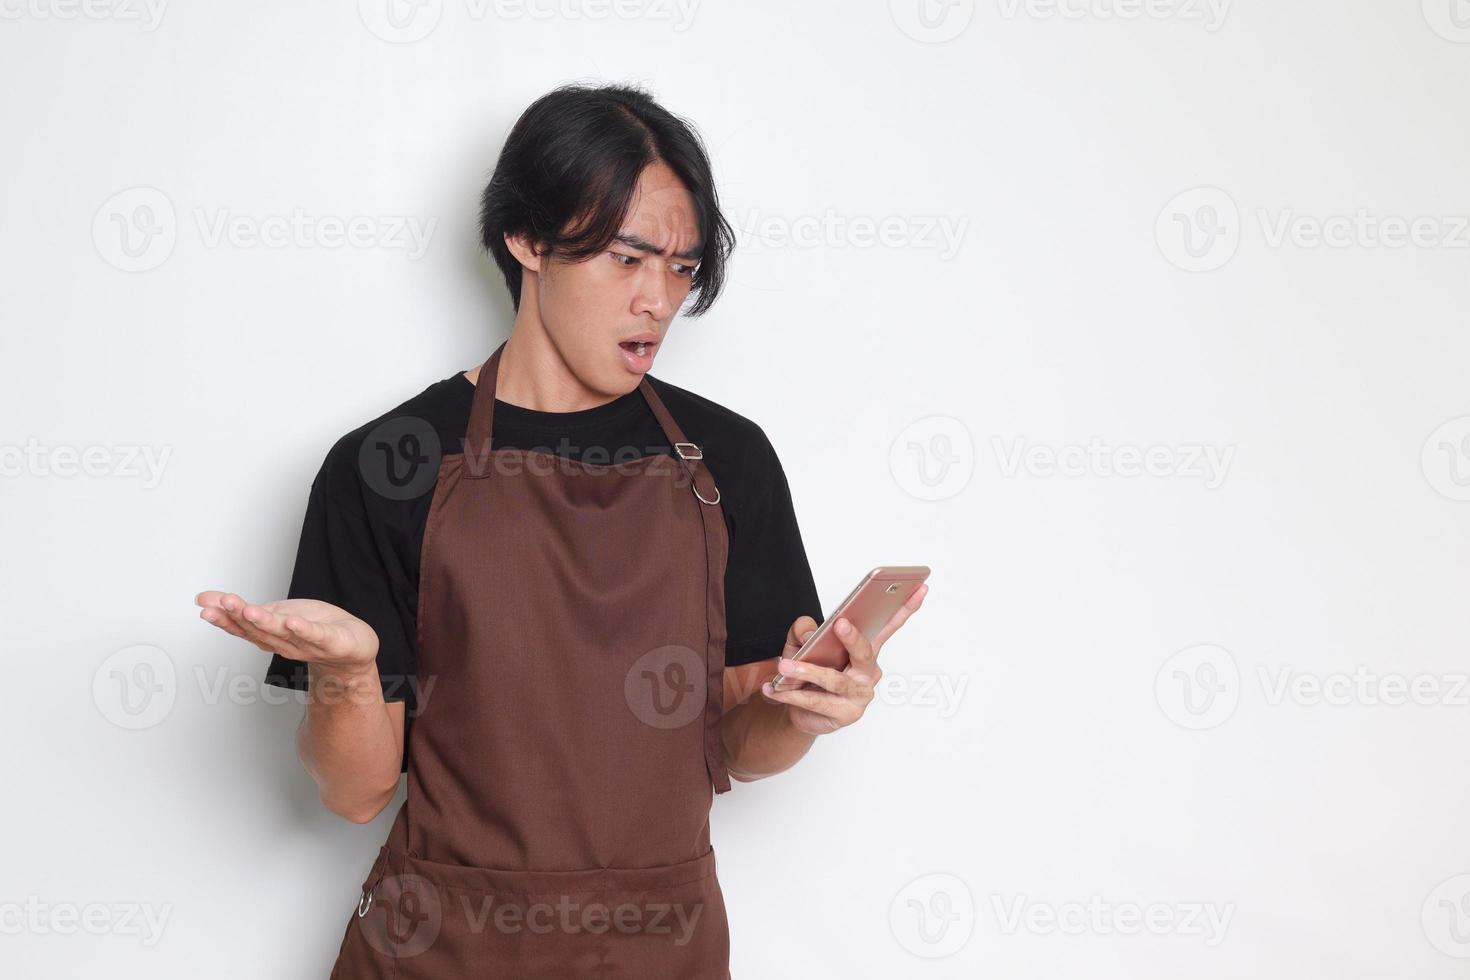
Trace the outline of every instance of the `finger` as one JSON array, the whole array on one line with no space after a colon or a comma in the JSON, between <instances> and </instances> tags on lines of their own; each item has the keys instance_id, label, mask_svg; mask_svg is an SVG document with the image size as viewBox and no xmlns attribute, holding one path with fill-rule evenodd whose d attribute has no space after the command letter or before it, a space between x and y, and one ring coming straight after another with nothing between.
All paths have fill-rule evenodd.
<instances>
[{"instance_id":1,"label":"finger","mask_svg":"<svg viewBox=\"0 0 1470 980\"><path fill-rule=\"evenodd\" d=\"M778 662L778 671L793 680L811 683L823 690L846 697L852 695L858 682L852 675L835 669L807 663L803 660L783 659Z\"/></svg>"},{"instance_id":2,"label":"finger","mask_svg":"<svg viewBox=\"0 0 1470 980\"><path fill-rule=\"evenodd\" d=\"M894 614L873 640L875 646L881 648L888 638L895 633L922 604L929 588L928 583L923 583Z\"/></svg>"},{"instance_id":3,"label":"finger","mask_svg":"<svg viewBox=\"0 0 1470 980\"><path fill-rule=\"evenodd\" d=\"M248 638L243 630L235 621L231 615L217 607L212 606L201 609L200 618L234 636L242 638Z\"/></svg>"},{"instance_id":4,"label":"finger","mask_svg":"<svg viewBox=\"0 0 1470 980\"><path fill-rule=\"evenodd\" d=\"M763 687L763 692L770 699L809 711L820 716L830 718L842 724L848 723L857 713L849 699L823 691L811 689L787 690L775 690L768 681Z\"/></svg>"},{"instance_id":5,"label":"finger","mask_svg":"<svg viewBox=\"0 0 1470 980\"><path fill-rule=\"evenodd\" d=\"M253 626L257 632L264 635L277 642L293 642L297 637L285 627L286 616L265 605L255 604L245 604L238 615L247 623Z\"/></svg>"},{"instance_id":6,"label":"finger","mask_svg":"<svg viewBox=\"0 0 1470 980\"><path fill-rule=\"evenodd\" d=\"M235 635L259 644L252 625L241 618L238 611L244 606L244 600L236 594L227 592L216 592L214 596L214 604L204 609L211 621Z\"/></svg>"},{"instance_id":7,"label":"finger","mask_svg":"<svg viewBox=\"0 0 1470 980\"><path fill-rule=\"evenodd\" d=\"M334 624L316 622L296 614L283 612L284 602L274 601L261 605L245 603L243 599L231 593L229 601L221 600L221 605L228 611L234 606L233 617L246 632L247 637L279 647L282 654L293 659L316 662L330 657L352 641L346 630Z\"/></svg>"},{"instance_id":8,"label":"finger","mask_svg":"<svg viewBox=\"0 0 1470 980\"><path fill-rule=\"evenodd\" d=\"M795 620L788 630L783 655L788 657L798 649L817 628L817 621L811 617L804 615Z\"/></svg>"},{"instance_id":9,"label":"finger","mask_svg":"<svg viewBox=\"0 0 1470 980\"><path fill-rule=\"evenodd\" d=\"M229 631L253 644L259 649L265 652L273 653L277 652L274 643L254 629L253 625L241 620L236 614L224 613L233 627Z\"/></svg>"},{"instance_id":10,"label":"finger","mask_svg":"<svg viewBox=\"0 0 1470 980\"><path fill-rule=\"evenodd\" d=\"M233 593L225 593L220 599L219 608L229 615L234 623L242 632L243 637L265 652L279 653L292 659L305 659L291 641L289 634L273 632L265 627L270 618L281 618L263 607L247 603L243 598Z\"/></svg>"},{"instance_id":11,"label":"finger","mask_svg":"<svg viewBox=\"0 0 1470 980\"><path fill-rule=\"evenodd\" d=\"M237 613L246 604L244 598L232 592L220 592L216 594L216 605L220 608L232 614Z\"/></svg>"},{"instance_id":12,"label":"finger","mask_svg":"<svg viewBox=\"0 0 1470 980\"><path fill-rule=\"evenodd\" d=\"M846 617L840 617L834 625L834 630L849 653L850 664L848 669L853 672L864 674L870 673L876 662L876 652L866 637Z\"/></svg>"},{"instance_id":13,"label":"finger","mask_svg":"<svg viewBox=\"0 0 1470 980\"><path fill-rule=\"evenodd\" d=\"M240 614L228 614L231 621L240 632L238 634L264 652L273 653L280 653L293 659L300 659L283 644L278 643L275 639L261 632L251 623L241 618Z\"/></svg>"},{"instance_id":14,"label":"finger","mask_svg":"<svg viewBox=\"0 0 1470 980\"><path fill-rule=\"evenodd\" d=\"M334 662L350 654L356 641L348 628L336 622L321 622L305 618L299 615L282 613L280 621L285 636L307 654L304 658L326 663Z\"/></svg>"},{"instance_id":15,"label":"finger","mask_svg":"<svg viewBox=\"0 0 1470 980\"><path fill-rule=\"evenodd\" d=\"M330 651L340 638L337 629L327 624L321 624L294 614L280 616L280 624L285 636L302 645L326 651Z\"/></svg>"}]
</instances>

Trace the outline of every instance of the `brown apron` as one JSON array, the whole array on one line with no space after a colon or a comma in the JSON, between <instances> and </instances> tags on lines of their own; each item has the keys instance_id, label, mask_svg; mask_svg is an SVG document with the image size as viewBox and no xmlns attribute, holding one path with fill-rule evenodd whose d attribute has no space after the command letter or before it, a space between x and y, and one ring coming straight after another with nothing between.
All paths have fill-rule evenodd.
<instances>
[{"instance_id":1,"label":"brown apron","mask_svg":"<svg viewBox=\"0 0 1470 980\"><path fill-rule=\"evenodd\" d=\"M601 464L520 449L489 449L501 343L479 372L464 454L443 457L423 538L417 627L419 700L409 741L407 797L366 879L341 944L332 978L502 978L727 980L730 936L708 823L713 794L730 789L719 733L723 693L727 532L714 480L645 377L638 386L675 452Z\"/></svg>"}]
</instances>

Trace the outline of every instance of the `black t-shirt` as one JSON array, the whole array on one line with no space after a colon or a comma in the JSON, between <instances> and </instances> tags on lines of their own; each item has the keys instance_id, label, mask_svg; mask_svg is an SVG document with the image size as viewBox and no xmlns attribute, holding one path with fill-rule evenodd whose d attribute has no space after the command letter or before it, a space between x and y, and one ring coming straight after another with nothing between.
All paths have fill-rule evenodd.
<instances>
[{"instance_id":1,"label":"black t-shirt","mask_svg":"<svg viewBox=\"0 0 1470 980\"><path fill-rule=\"evenodd\" d=\"M340 607L370 624L380 640L377 662L386 701L405 701L406 728L414 715L419 567L423 535L441 454L461 454L476 386L458 371L338 440L330 449L311 486L288 598L316 598ZM765 433L755 423L714 402L648 375L648 380L689 440L699 445L720 493L730 541L725 582L728 667L780 656L789 625L803 614L821 622L822 614L784 471ZM641 392L636 389L609 402L581 411L558 413L531 410L495 399L492 447L534 450L605 464L672 450ZM264 681L305 691L308 677L305 664L274 654Z\"/></svg>"}]
</instances>

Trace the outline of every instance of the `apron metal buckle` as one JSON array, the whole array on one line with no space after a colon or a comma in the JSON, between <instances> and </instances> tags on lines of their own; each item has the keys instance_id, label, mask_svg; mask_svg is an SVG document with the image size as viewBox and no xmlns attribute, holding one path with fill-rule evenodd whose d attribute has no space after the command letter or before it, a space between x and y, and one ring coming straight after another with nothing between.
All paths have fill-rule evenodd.
<instances>
[{"instance_id":1,"label":"apron metal buckle","mask_svg":"<svg viewBox=\"0 0 1470 980\"><path fill-rule=\"evenodd\" d=\"M673 448L680 458L686 461L704 459L702 449L696 444L688 442L674 442ZM696 482L691 481L691 486L696 497L703 503L709 505L716 505L720 502L721 496L718 486L716 486L714 500L706 498L701 494Z\"/></svg>"},{"instance_id":2,"label":"apron metal buckle","mask_svg":"<svg viewBox=\"0 0 1470 980\"><path fill-rule=\"evenodd\" d=\"M359 902L357 914L359 918L364 917L372 906L375 889L364 892L362 897Z\"/></svg>"}]
</instances>

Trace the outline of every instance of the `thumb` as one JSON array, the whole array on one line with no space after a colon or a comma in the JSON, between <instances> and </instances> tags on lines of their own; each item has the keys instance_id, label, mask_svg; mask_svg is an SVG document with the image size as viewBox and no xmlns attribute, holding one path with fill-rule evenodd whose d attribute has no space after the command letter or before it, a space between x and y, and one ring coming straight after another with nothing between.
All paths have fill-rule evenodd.
<instances>
[{"instance_id":1,"label":"thumb","mask_svg":"<svg viewBox=\"0 0 1470 980\"><path fill-rule=\"evenodd\" d=\"M810 616L804 615L795 620L789 630L786 640L784 653L789 656L797 650L817 627L817 621Z\"/></svg>"}]
</instances>

